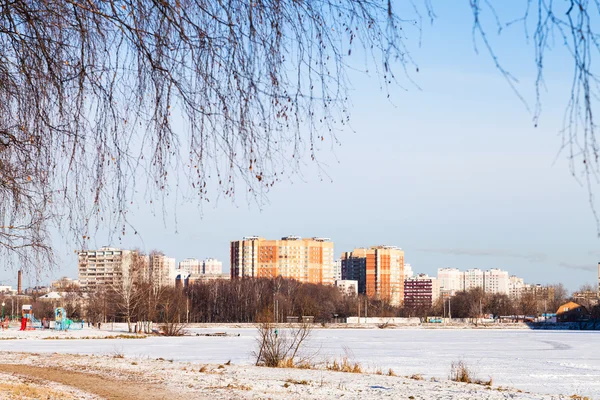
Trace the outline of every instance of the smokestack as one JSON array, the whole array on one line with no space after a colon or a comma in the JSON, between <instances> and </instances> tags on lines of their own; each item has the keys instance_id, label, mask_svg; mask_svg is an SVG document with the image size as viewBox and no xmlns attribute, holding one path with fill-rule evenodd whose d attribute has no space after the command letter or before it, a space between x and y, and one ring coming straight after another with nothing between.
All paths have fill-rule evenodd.
<instances>
[{"instance_id":1,"label":"smokestack","mask_svg":"<svg viewBox=\"0 0 600 400\"><path fill-rule=\"evenodd\" d=\"M18 283L17 294L21 295L22 293L22 270L19 270L18 273Z\"/></svg>"}]
</instances>

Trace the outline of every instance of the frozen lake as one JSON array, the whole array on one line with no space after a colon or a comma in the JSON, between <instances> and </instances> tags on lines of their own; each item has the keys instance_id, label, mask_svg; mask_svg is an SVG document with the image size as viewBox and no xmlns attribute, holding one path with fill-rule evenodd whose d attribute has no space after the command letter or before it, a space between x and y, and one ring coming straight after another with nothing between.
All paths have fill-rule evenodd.
<instances>
[{"instance_id":1,"label":"frozen lake","mask_svg":"<svg viewBox=\"0 0 600 400\"><path fill-rule=\"evenodd\" d=\"M477 377L486 380L492 377L494 386L508 386L538 393L562 394L569 395L578 394L600 399L600 332L570 331L491 330L363 329L314 329L309 343L310 351L319 351L318 360L339 358L348 353L351 360L361 363L364 369L375 371L379 368L386 372L390 367L399 375L422 374L427 377L448 378L452 361L465 360L474 371ZM128 357L140 357L161 358L201 363L223 363L230 360L235 364L252 364L254 360L252 354L256 346L256 329L219 328L215 329L190 329L190 333L226 332L230 334L240 334L240 337L181 337L177 338L157 337L136 340L128 339L64 340L14 340L0 341L0 350L17 351L92 354L109 354L122 353Z\"/></svg>"}]
</instances>

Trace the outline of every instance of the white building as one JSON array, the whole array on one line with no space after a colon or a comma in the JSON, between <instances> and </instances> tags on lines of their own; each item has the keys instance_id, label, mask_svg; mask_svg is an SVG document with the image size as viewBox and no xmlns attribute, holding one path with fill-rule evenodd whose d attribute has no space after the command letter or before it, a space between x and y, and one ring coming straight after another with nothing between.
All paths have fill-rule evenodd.
<instances>
[{"instance_id":1,"label":"white building","mask_svg":"<svg viewBox=\"0 0 600 400\"><path fill-rule=\"evenodd\" d=\"M175 265L176 267L176 262L175 258L168 257L160 253L153 253L150 255L149 266L149 272L150 280L156 287L175 286L176 272Z\"/></svg>"},{"instance_id":2,"label":"white building","mask_svg":"<svg viewBox=\"0 0 600 400\"><path fill-rule=\"evenodd\" d=\"M406 264L405 262L404 267L404 280L408 279L414 276L414 274L411 264Z\"/></svg>"},{"instance_id":3,"label":"white building","mask_svg":"<svg viewBox=\"0 0 600 400\"><path fill-rule=\"evenodd\" d=\"M336 260L335 259L333 266L333 277L334 281L342 280L342 260L340 259Z\"/></svg>"},{"instance_id":4,"label":"white building","mask_svg":"<svg viewBox=\"0 0 600 400\"><path fill-rule=\"evenodd\" d=\"M513 275L509 277L508 289L509 291L509 297L512 299L519 299L521 296L523 290L526 286L523 279Z\"/></svg>"},{"instance_id":5,"label":"white building","mask_svg":"<svg viewBox=\"0 0 600 400\"><path fill-rule=\"evenodd\" d=\"M477 288L484 288L484 272L479 269L467 269L463 274L463 285L462 290L466 291Z\"/></svg>"},{"instance_id":6,"label":"white building","mask_svg":"<svg viewBox=\"0 0 600 400\"><path fill-rule=\"evenodd\" d=\"M217 260L213 258L209 258L205 260L204 260L202 264L202 273L205 275L221 275L222 273L222 262Z\"/></svg>"},{"instance_id":7,"label":"white building","mask_svg":"<svg viewBox=\"0 0 600 400\"><path fill-rule=\"evenodd\" d=\"M440 292L443 291L446 293L454 293L458 291L462 291L464 288L464 274L459 270L455 268L439 268L438 271L438 281Z\"/></svg>"},{"instance_id":8,"label":"white building","mask_svg":"<svg viewBox=\"0 0 600 400\"><path fill-rule=\"evenodd\" d=\"M350 296L359 294L358 293L358 281L356 280L336 280L335 282L335 286L343 293Z\"/></svg>"},{"instance_id":9,"label":"white building","mask_svg":"<svg viewBox=\"0 0 600 400\"><path fill-rule=\"evenodd\" d=\"M497 269L491 269L484 272L484 289L486 293L501 294L510 295L509 281L510 283L508 271Z\"/></svg>"},{"instance_id":10,"label":"white building","mask_svg":"<svg viewBox=\"0 0 600 400\"><path fill-rule=\"evenodd\" d=\"M179 266L178 267L180 271L180 272L184 272L188 274L198 274L202 273L202 262L201 262L197 259L192 258L188 258L179 262Z\"/></svg>"}]
</instances>

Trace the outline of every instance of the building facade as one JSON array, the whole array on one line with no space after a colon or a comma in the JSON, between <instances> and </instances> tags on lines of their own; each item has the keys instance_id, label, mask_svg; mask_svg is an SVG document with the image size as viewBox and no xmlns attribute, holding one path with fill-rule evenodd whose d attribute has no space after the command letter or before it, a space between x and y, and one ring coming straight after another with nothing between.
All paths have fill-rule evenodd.
<instances>
[{"instance_id":1,"label":"building facade","mask_svg":"<svg viewBox=\"0 0 600 400\"><path fill-rule=\"evenodd\" d=\"M463 273L463 281L462 290L466 291L477 288L484 288L484 272L479 269L468 269Z\"/></svg>"},{"instance_id":2,"label":"building facade","mask_svg":"<svg viewBox=\"0 0 600 400\"><path fill-rule=\"evenodd\" d=\"M103 247L98 250L86 250L78 252L78 273L80 288L85 291L96 291L100 286L109 287L114 287L122 284L124 279L128 277L131 268L133 251L127 250L122 250L117 248Z\"/></svg>"},{"instance_id":3,"label":"building facade","mask_svg":"<svg viewBox=\"0 0 600 400\"><path fill-rule=\"evenodd\" d=\"M510 295L509 281L510 283L508 271L497 269L491 269L484 272L484 290L486 293L497 294L501 294Z\"/></svg>"},{"instance_id":4,"label":"building facade","mask_svg":"<svg viewBox=\"0 0 600 400\"><path fill-rule=\"evenodd\" d=\"M444 293L450 293L452 296L455 292L463 290L464 286L464 282L463 273L459 270L455 268L439 268L438 271L438 279L440 291L444 290Z\"/></svg>"},{"instance_id":5,"label":"building facade","mask_svg":"<svg viewBox=\"0 0 600 400\"><path fill-rule=\"evenodd\" d=\"M351 252L345 252L342 256L342 278L345 280L357 280L359 293L365 294L368 296L390 301L392 305L401 305L404 299L404 253L400 248L393 246L375 246L368 248L359 248L355 249Z\"/></svg>"},{"instance_id":6,"label":"building facade","mask_svg":"<svg viewBox=\"0 0 600 400\"><path fill-rule=\"evenodd\" d=\"M176 272L176 262L175 258L168 257L161 253L151 253L149 259L149 268L148 273L149 281L156 287L162 287L175 286Z\"/></svg>"},{"instance_id":7,"label":"building facade","mask_svg":"<svg viewBox=\"0 0 600 400\"><path fill-rule=\"evenodd\" d=\"M334 281L334 244L329 238L303 238L296 236L287 236L279 240L269 240L258 237L246 237L242 240L232 241L230 245L231 275L232 279L244 277L267 278L275 278L279 276L294 279L300 282L333 285Z\"/></svg>"},{"instance_id":8,"label":"building facade","mask_svg":"<svg viewBox=\"0 0 600 400\"><path fill-rule=\"evenodd\" d=\"M340 291L346 295L351 296L355 295L354 296L358 294L358 281L354 280L336 280L335 285Z\"/></svg>"},{"instance_id":9,"label":"building facade","mask_svg":"<svg viewBox=\"0 0 600 400\"><path fill-rule=\"evenodd\" d=\"M188 258L179 262L178 267L178 269L182 272L184 272L190 274L198 274L202 273L202 262L197 259L193 258Z\"/></svg>"},{"instance_id":10,"label":"building facade","mask_svg":"<svg viewBox=\"0 0 600 400\"><path fill-rule=\"evenodd\" d=\"M439 289L437 279L424 274L419 274L415 276L406 278L404 282L404 307L411 310L418 310L416 309L426 310L430 309L435 303L439 296Z\"/></svg>"},{"instance_id":11,"label":"building facade","mask_svg":"<svg viewBox=\"0 0 600 400\"><path fill-rule=\"evenodd\" d=\"M207 258L209 259L205 259L202 263L202 274L207 275L220 275L223 273L222 270L222 262L217 260L218 259L211 258Z\"/></svg>"},{"instance_id":12,"label":"building facade","mask_svg":"<svg viewBox=\"0 0 600 400\"><path fill-rule=\"evenodd\" d=\"M509 277L509 297L514 300L518 299L520 298L522 293L525 286L524 280L523 279L513 275Z\"/></svg>"},{"instance_id":13,"label":"building facade","mask_svg":"<svg viewBox=\"0 0 600 400\"><path fill-rule=\"evenodd\" d=\"M334 261L333 274L334 281L342 280L342 260L340 259L338 259Z\"/></svg>"}]
</instances>

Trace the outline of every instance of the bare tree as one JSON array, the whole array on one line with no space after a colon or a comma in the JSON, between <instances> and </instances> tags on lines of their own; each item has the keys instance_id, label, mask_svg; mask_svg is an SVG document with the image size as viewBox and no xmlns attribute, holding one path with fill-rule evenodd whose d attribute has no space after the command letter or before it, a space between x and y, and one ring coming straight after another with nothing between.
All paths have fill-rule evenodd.
<instances>
[{"instance_id":1,"label":"bare tree","mask_svg":"<svg viewBox=\"0 0 600 400\"><path fill-rule=\"evenodd\" d=\"M131 261L128 266L128 270L123 275L122 279L117 281L111 288L115 295L115 299L118 311L127 323L128 331L132 333L132 320L141 301L141 292L138 287L143 280L144 274L148 267L148 261L145 255L137 251L133 251Z\"/></svg>"},{"instance_id":2,"label":"bare tree","mask_svg":"<svg viewBox=\"0 0 600 400\"><path fill-rule=\"evenodd\" d=\"M411 28L419 24L419 12L398 16L389 1L360 0L305 2L301 1L187 0L172 2L153 0L59 1L17 0L0 3L0 224L0 252L23 259L36 256L52 262L48 232L49 221L71 229L82 248L100 223L119 235L136 232L128 224L127 214L140 180L146 182L144 202L159 200L184 178L187 195L196 197L200 202L220 195L231 196L239 189L238 182L258 199L274 184L296 170L305 157L316 159L318 148L336 143L335 128L347 124L347 84L348 58L357 47L372 60L384 86L396 79L392 71L393 60L400 60L401 69L413 63L403 43Z\"/></svg>"},{"instance_id":3,"label":"bare tree","mask_svg":"<svg viewBox=\"0 0 600 400\"><path fill-rule=\"evenodd\" d=\"M298 365L305 364L309 361L310 355L302 354L302 348L312 331L312 327L309 323L289 324L282 329L268 320L273 318L271 316L258 325L258 333L257 344L259 348L255 355L257 356L256 365L261 365L269 367L293 367Z\"/></svg>"}]
</instances>

